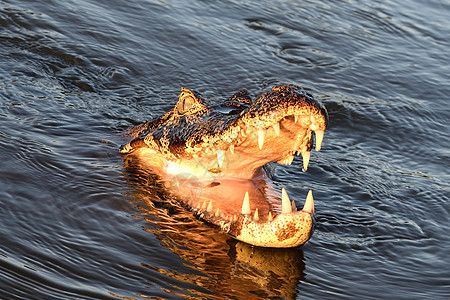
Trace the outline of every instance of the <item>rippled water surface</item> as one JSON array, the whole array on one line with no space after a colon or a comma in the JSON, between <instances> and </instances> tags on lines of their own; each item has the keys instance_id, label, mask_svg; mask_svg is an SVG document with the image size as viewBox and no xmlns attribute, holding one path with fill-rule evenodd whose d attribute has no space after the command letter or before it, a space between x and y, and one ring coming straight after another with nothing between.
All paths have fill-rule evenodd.
<instances>
[{"instance_id":1,"label":"rippled water surface","mask_svg":"<svg viewBox=\"0 0 450 300\"><path fill-rule=\"evenodd\" d=\"M52 1L0 1L0 299L172 299L195 298L228 299L331 299L335 298L444 299L450 298L450 207L450 129L450 75L450 1L372 1L202 1L102 0ZM312 238L303 248L279 250L254 248L236 241L182 209L151 173L126 171L117 147L126 141L121 133L131 126L164 113L175 104L181 86L197 90L216 104L244 87L255 97L275 84L284 82L302 85L328 108L330 123L321 152L312 153L309 171L301 173L301 157L291 167L276 165L272 182L278 191L284 186L300 206L309 188L314 190L318 225Z\"/></svg>"}]
</instances>

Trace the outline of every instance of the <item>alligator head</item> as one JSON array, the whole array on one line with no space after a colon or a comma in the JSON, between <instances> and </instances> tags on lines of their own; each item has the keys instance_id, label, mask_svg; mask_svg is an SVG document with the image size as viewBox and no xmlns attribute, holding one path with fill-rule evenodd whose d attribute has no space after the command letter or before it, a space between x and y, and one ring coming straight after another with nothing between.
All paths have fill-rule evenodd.
<instances>
[{"instance_id":1,"label":"alligator head","mask_svg":"<svg viewBox=\"0 0 450 300\"><path fill-rule=\"evenodd\" d=\"M298 210L283 188L281 197L275 195L269 183L263 166L271 162L290 165L296 155L303 155L303 169L306 171L313 146L313 131L315 136L315 150L320 150L327 123L327 110L309 94L299 87L291 85L274 87L252 102L248 92L244 90L234 95L221 104L214 106L210 105L197 93L183 88L178 101L173 109L155 120L148 121L130 130L134 138L131 142L121 147L120 152L138 157L144 167L150 169L161 177L167 187L174 193L182 204L196 213L201 219L219 226L226 232L237 239L254 245L268 247L294 247L304 244L310 237L314 228L314 205L311 190L307 196L303 209Z\"/></svg>"}]
</instances>

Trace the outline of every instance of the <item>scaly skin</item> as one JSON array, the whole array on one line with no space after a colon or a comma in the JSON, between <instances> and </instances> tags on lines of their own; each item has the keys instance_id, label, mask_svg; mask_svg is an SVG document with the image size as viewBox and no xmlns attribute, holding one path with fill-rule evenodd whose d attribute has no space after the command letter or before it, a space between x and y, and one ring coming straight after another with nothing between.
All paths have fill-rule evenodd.
<instances>
[{"instance_id":1,"label":"scaly skin","mask_svg":"<svg viewBox=\"0 0 450 300\"><path fill-rule=\"evenodd\" d=\"M285 194L281 199L274 195L267 181L263 166L270 162L276 162L287 165L291 164L295 154L303 154L303 169L307 169L313 143L312 132L316 134L316 149L320 150L324 131L327 125L327 114L325 108L301 88L290 85L288 86L276 86L253 102L245 90L234 95L221 105L211 106L195 92L183 88L175 108L156 120L146 122L131 130L134 138L131 142L121 148L120 152L135 156L141 160L147 168L158 174L173 193L179 198L182 203L206 221L219 226L225 231L237 239L254 245L266 247L294 247L304 244L311 236L314 226L314 208L312 195L309 195L303 209L298 211Z\"/></svg>"}]
</instances>

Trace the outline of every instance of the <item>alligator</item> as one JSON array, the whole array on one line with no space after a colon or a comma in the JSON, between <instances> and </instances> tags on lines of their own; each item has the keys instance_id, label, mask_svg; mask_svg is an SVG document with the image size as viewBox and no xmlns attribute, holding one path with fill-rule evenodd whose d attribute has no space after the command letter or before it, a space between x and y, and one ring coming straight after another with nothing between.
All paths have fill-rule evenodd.
<instances>
[{"instance_id":1,"label":"alligator","mask_svg":"<svg viewBox=\"0 0 450 300\"><path fill-rule=\"evenodd\" d=\"M311 190L307 194L303 209L297 209L295 201L291 201L283 187L280 198L268 180L267 163L275 162L286 165L291 165L295 155L302 155L303 171L307 170L311 152L315 139L315 150L320 151L328 119L326 108L302 88L294 85L277 85L252 102L249 92L245 89L235 94L220 104L214 105L206 101L198 92L183 88L174 108L160 117L145 122L132 128L128 132L132 137L130 142L120 148L121 153L138 158L143 167L158 175L164 184L174 195L183 206L192 211L202 220L218 226L235 239L257 246L266 247L285 248L301 246L309 240L315 228L314 202Z\"/></svg>"}]
</instances>

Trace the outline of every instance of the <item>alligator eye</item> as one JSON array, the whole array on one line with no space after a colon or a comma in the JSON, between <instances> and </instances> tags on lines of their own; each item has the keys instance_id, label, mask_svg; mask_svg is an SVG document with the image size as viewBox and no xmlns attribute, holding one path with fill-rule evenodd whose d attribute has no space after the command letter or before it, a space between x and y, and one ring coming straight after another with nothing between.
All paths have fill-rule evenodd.
<instances>
[{"instance_id":1,"label":"alligator eye","mask_svg":"<svg viewBox=\"0 0 450 300\"><path fill-rule=\"evenodd\" d=\"M189 111L193 108L194 108L196 102L194 98L188 94L180 99L177 105L177 109L178 113L183 114L187 113Z\"/></svg>"},{"instance_id":2,"label":"alligator eye","mask_svg":"<svg viewBox=\"0 0 450 300\"><path fill-rule=\"evenodd\" d=\"M179 116L195 114L205 108L203 101L196 93L182 87L182 89L181 87L182 92L179 96L179 99L174 109L174 112Z\"/></svg>"},{"instance_id":3,"label":"alligator eye","mask_svg":"<svg viewBox=\"0 0 450 300\"><path fill-rule=\"evenodd\" d=\"M183 108L184 112L185 112L193 108L195 103L195 99L194 98L190 96L187 96L183 98Z\"/></svg>"}]
</instances>

